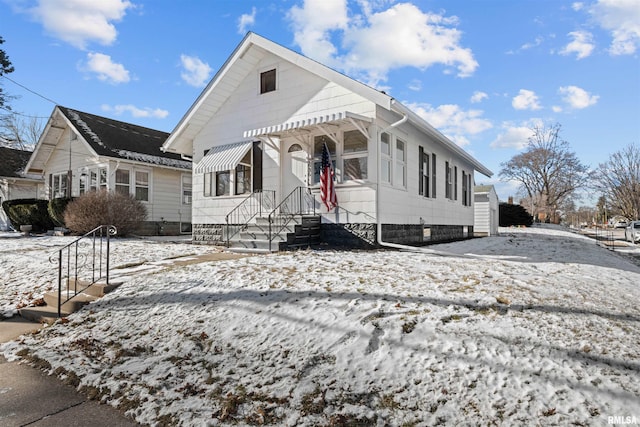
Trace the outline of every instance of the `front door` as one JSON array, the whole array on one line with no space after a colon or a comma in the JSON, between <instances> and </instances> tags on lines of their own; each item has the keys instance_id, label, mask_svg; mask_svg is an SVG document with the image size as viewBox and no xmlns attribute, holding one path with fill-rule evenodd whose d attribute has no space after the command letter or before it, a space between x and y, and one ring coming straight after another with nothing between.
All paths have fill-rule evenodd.
<instances>
[{"instance_id":1,"label":"front door","mask_svg":"<svg viewBox=\"0 0 640 427\"><path fill-rule=\"evenodd\" d=\"M295 188L308 186L308 163L307 154L302 145L296 142L284 144L286 149L283 156L282 179L283 179L282 186L283 191L281 196L281 200L288 196Z\"/></svg>"}]
</instances>

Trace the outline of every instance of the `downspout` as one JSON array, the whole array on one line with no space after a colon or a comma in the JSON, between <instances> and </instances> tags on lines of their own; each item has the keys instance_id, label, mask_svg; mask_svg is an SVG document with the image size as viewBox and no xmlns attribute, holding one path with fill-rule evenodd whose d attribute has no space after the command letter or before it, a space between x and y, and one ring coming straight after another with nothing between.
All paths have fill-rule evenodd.
<instances>
[{"instance_id":1,"label":"downspout","mask_svg":"<svg viewBox=\"0 0 640 427\"><path fill-rule=\"evenodd\" d=\"M377 146L376 152L377 154L377 174L376 197L376 223L377 221L376 236L377 244L381 246L397 249L409 250L416 251L415 247L387 242L382 241L382 227L380 211L380 180L381 158L381 148L379 143L381 134L385 133L389 130L398 126L404 123L408 120L408 115L403 113L403 117L399 120L391 124L377 133L376 147Z\"/></svg>"}]
</instances>

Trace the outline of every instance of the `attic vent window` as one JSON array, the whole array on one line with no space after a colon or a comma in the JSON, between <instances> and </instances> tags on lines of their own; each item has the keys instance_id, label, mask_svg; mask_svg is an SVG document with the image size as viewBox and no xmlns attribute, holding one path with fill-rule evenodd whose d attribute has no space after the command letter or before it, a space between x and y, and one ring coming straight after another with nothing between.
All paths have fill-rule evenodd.
<instances>
[{"instance_id":1,"label":"attic vent window","mask_svg":"<svg viewBox=\"0 0 640 427\"><path fill-rule=\"evenodd\" d=\"M276 90L276 69L273 69L260 73L260 94L271 92Z\"/></svg>"}]
</instances>

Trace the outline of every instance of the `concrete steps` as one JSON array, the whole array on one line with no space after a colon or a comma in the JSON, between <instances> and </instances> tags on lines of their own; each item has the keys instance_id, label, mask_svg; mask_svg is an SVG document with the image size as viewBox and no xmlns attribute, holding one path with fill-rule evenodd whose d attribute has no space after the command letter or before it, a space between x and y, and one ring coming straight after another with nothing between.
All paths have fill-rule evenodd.
<instances>
[{"instance_id":1,"label":"concrete steps","mask_svg":"<svg viewBox=\"0 0 640 427\"><path fill-rule=\"evenodd\" d=\"M311 246L316 245L320 243L320 217L311 215L296 215L291 220L278 234L273 237L270 249L269 238L269 225L268 218L264 218L260 217L256 218L255 223L248 224L247 227L231 239L229 250L233 252L248 253L266 253Z\"/></svg>"},{"instance_id":2,"label":"concrete steps","mask_svg":"<svg viewBox=\"0 0 640 427\"><path fill-rule=\"evenodd\" d=\"M97 283L89 285L90 282L69 280L68 289L62 290L61 297L64 302L61 307L60 314L63 317L80 310L81 308L105 295L121 285L121 282L111 283ZM24 318L35 322L53 324L58 318L58 291L52 291L45 293L44 298L45 305L41 306L21 308L19 311L20 316Z\"/></svg>"}]
</instances>

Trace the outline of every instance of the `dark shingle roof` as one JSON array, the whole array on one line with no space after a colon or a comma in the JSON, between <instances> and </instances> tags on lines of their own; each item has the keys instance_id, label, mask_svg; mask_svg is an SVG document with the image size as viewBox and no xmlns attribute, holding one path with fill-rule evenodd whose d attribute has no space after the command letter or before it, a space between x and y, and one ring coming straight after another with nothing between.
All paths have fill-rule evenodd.
<instances>
[{"instance_id":1,"label":"dark shingle roof","mask_svg":"<svg viewBox=\"0 0 640 427\"><path fill-rule=\"evenodd\" d=\"M83 112L59 106L60 111L74 124L75 128L90 145L97 154L103 156L114 157L154 164L187 169L191 169L191 162L183 160L179 154L162 152L160 148L168 137L168 133Z\"/></svg>"},{"instance_id":2,"label":"dark shingle roof","mask_svg":"<svg viewBox=\"0 0 640 427\"><path fill-rule=\"evenodd\" d=\"M24 169L32 153L31 151L27 151L9 148L10 147L0 147L0 177L11 177L18 178L22 177L21 173Z\"/></svg>"}]
</instances>

